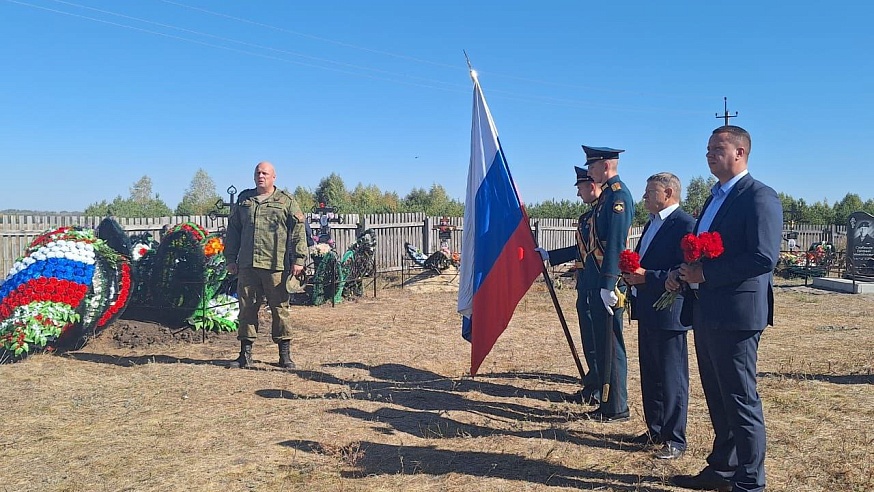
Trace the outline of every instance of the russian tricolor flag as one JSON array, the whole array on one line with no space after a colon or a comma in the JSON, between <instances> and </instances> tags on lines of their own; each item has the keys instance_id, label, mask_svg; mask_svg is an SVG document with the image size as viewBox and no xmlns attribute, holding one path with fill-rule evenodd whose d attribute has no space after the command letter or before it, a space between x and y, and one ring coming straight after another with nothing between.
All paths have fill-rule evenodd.
<instances>
[{"instance_id":1,"label":"russian tricolor flag","mask_svg":"<svg viewBox=\"0 0 874 492\"><path fill-rule=\"evenodd\" d=\"M474 87L470 161L465 205L458 303L458 310L463 316L462 336L471 342L471 375L475 375L480 365L508 324L518 303L544 268L529 226L529 219L512 178L498 138L496 129L475 72L471 70Z\"/></svg>"}]
</instances>

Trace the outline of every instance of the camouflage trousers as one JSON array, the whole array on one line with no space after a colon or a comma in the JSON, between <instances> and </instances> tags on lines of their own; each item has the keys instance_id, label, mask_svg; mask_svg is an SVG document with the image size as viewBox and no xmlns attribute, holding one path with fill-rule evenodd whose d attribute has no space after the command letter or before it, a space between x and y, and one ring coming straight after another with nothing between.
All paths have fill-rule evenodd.
<instances>
[{"instance_id":1,"label":"camouflage trousers","mask_svg":"<svg viewBox=\"0 0 874 492\"><path fill-rule=\"evenodd\" d=\"M291 339L291 318L289 298L285 282L288 272L249 267L239 269L237 292L240 307L238 340L255 341L259 328L258 313L265 298L272 315L272 327L271 334L273 342L277 343L281 341Z\"/></svg>"}]
</instances>

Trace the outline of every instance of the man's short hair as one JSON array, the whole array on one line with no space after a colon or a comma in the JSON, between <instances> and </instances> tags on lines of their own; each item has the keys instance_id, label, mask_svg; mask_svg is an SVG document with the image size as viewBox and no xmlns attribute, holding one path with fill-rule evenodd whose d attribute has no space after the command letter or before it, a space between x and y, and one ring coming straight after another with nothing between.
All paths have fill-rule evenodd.
<instances>
[{"instance_id":1,"label":"man's short hair","mask_svg":"<svg viewBox=\"0 0 874 492\"><path fill-rule=\"evenodd\" d=\"M738 126L732 125L724 125L713 130L712 135L720 134L724 133L729 135L736 146L745 147L747 156L751 153L751 136L746 130Z\"/></svg>"},{"instance_id":2,"label":"man's short hair","mask_svg":"<svg viewBox=\"0 0 874 492\"><path fill-rule=\"evenodd\" d=\"M646 182L653 182L658 184L665 188L669 188L673 190L676 198L680 200L682 191L681 182L677 176L668 172L661 172L648 177Z\"/></svg>"}]
</instances>

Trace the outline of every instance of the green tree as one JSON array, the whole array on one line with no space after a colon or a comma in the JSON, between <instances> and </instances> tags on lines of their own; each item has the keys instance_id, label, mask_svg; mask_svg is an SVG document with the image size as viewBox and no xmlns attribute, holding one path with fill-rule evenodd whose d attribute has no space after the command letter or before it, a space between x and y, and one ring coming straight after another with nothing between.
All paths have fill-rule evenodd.
<instances>
[{"instance_id":1,"label":"green tree","mask_svg":"<svg viewBox=\"0 0 874 492\"><path fill-rule=\"evenodd\" d=\"M111 215L109 212L110 207L110 203L105 200L101 200L103 201L93 203L88 206L83 213L85 215L91 217L105 217ZM121 196L117 196L116 200L121 200Z\"/></svg>"},{"instance_id":2,"label":"green tree","mask_svg":"<svg viewBox=\"0 0 874 492\"><path fill-rule=\"evenodd\" d=\"M429 203L429 197L427 191L423 188L414 188L402 199L402 210L409 212L421 212L426 213Z\"/></svg>"},{"instance_id":3,"label":"green tree","mask_svg":"<svg viewBox=\"0 0 874 492\"><path fill-rule=\"evenodd\" d=\"M348 213L350 203L348 191L341 177L333 172L331 175L321 180L314 193L317 201L326 205L336 207L342 213Z\"/></svg>"},{"instance_id":4,"label":"green tree","mask_svg":"<svg viewBox=\"0 0 874 492\"><path fill-rule=\"evenodd\" d=\"M222 201L216 190L215 184L213 180L206 171L201 168L197 170L191 181L189 187L185 192L181 201L176 208L175 215L205 215L216 209L216 202Z\"/></svg>"},{"instance_id":5,"label":"green tree","mask_svg":"<svg viewBox=\"0 0 874 492\"><path fill-rule=\"evenodd\" d=\"M846 225L849 217L853 212L862 210L863 206L863 203L859 195L850 193L848 193L843 199L838 202L836 202L833 208L833 220L832 224L839 225Z\"/></svg>"},{"instance_id":6,"label":"green tree","mask_svg":"<svg viewBox=\"0 0 874 492\"><path fill-rule=\"evenodd\" d=\"M579 200L572 200L564 199L559 201L553 200L549 200L526 207L530 217L535 218L553 218L576 219L581 215L590 209L590 206Z\"/></svg>"},{"instance_id":7,"label":"green tree","mask_svg":"<svg viewBox=\"0 0 874 492\"><path fill-rule=\"evenodd\" d=\"M834 224L834 210L828 204L827 200L819 201L810 206L806 207L802 214L802 223L817 224Z\"/></svg>"},{"instance_id":8,"label":"green tree","mask_svg":"<svg viewBox=\"0 0 874 492\"><path fill-rule=\"evenodd\" d=\"M130 187L130 200L136 203L142 203L144 204L148 202L152 199L152 181L150 177L145 175Z\"/></svg>"},{"instance_id":9,"label":"green tree","mask_svg":"<svg viewBox=\"0 0 874 492\"><path fill-rule=\"evenodd\" d=\"M172 211L160 198L158 194L152 195L152 182L148 176L143 176L130 187L130 198L124 199L119 195L110 203L103 201L89 205L86 209L86 215L101 216L112 216L130 218L165 217L173 215Z\"/></svg>"},{"instance_id":10,"label":"green tree","mask_svg":"<svg viewBox=\"0 0 874 492\"><path fill-rule=\"evenodd\" d=\"M644 201L642 198L640 201L634 204L634 214L632 222L632 226L640 226L644 225L649 218L649 213L646 209L644 205Z\"/></svg>"},{"instance_id":11,"label":"green tree","mask_svg":"<svg viewBox=\"0 0 874 492\"><path fill-rule=\"evenodd\" d=\"M365 186L360 182L351 193L350 197L351 209L354 213L365 214L383 213L387 211L383 199L383 192L375 185Z\"/></svg>"},{"instance_id":12,"label":"green tree","mask_svg":"<svg viewBox=\"0 0 874 492\"><path fill-rule=\"evenodd\" d=\"M310 190L299 185L297 186L292 194L300 206L304 213L309 212L317 203L314 193Z\"/></svg>"},{"instance_id":13,"label":"green tree","mask_svg":"<svg viewBox=\"0 0 874 492\"><path fill-rule=\"evenodd\" d=\"M463 215L463 204L450 197L443 186L435 183L431 187L428 193L428 206L426 213L433 216L454 216Z\"/></svg>"},{"instance_id":14,"label":"green tree","mask_svg":"<svg viewBox=\"0 0 874 492\"><path fill-rule=\"evenodd\" d=\"M701 213L704 204L711 193L710 191L712 187L717 181L715 177L711 176L707 178L697 176L692 178L686 186L686 198L682 204L684 210L696 217Z\"/></svg>"},{"instance_id":15,"label":"green tree","mask_svg":"<svg viewBox=\"0 0 874 492\"><path fill-rule=\"evenodd\" d=\"M401 210L401 205L402 201L398 193L394 192L384 192L382 199L382 203L384 204L384 213L395 213Z\"/></svg>"},{"instance_id":16,"label":"green tree","mask_svg":"<svg viewBox=\"0 0 874 492\"><path fill-rule=\"evenodd\" d=\"M434 183L428 192L421 188L413 188L402 201L401 210L409 212L422 212L427 215L436 216L454 216L463 215L463 204L449 197L445 189L441 185Z\"/></svg>"}]
</instances>

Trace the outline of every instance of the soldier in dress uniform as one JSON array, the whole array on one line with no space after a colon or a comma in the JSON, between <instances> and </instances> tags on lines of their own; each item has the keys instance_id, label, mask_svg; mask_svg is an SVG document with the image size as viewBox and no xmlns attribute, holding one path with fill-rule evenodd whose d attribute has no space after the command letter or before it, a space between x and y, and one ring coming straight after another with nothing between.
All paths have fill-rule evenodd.
<instances>
[{"instance_id":1,"label":"soldier in dress uniform","mask_svg":"<svg viewBox=\"0 0 874 492\"><path fill-rule=\"evenodd\" d=\"M600 403L601 390L598 361L596 357L594 335L586 291L584 290L582 281L584 266L583 262L587 255L587 247L589 243L590 229L590 223L589 219L593 212L593 208L579 216L575 245L549 251L537 248L544 260L549 261L551 265L558 265L571 261L575 261L576 273L576 286L578 293L576 308L578 317L584 357L589 370L584 377L582 390L569 398L572 402L596 405ZM593 207L601 193L601 187L595 183L592 178L588 176L586 169L575 166L577 194L585 203Z\"/></svg>"},{"instance_id":2,"label":"soldier in dress uniform","mask_svg":"<svg viewBox=\"0 0 874 492\"><path fill-rule=\"evenodd\" d=\"M591 147L583 145L587 160L588 174L601 188L601 194L589 219L590 227L590 237L585 264L582 287L587 293L598 363L601 391L600 408L585 414L585 418L599 422L628 421L629 415L627 400L627 361L623 333L623 321L625 289L624 283L620 283L619 258L620 252L626 249L628 233L634 213L632 196L628 188L620 179L617 171L619 156L624 150L605 147Z\"/></svg>"}]
</instances>

